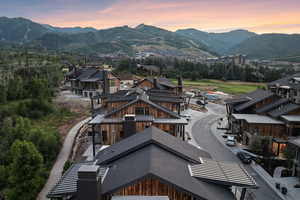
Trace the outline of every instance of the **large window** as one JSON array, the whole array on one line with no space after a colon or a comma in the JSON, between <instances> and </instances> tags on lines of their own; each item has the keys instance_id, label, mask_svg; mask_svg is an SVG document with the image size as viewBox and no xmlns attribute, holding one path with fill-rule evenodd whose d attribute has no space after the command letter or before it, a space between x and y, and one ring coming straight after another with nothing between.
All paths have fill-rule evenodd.
<instances>
[{"instance_id":1,"label":"large window","mask_svg":"<svg viewBox=\"0 0 300 200\"><path fill-rule=\"evenodd\" d=\"M136 107L135 110L135 114L138 115L149 115L149 108L147 107L143 108L145 107Z\"/></svg>"}]
</instances>

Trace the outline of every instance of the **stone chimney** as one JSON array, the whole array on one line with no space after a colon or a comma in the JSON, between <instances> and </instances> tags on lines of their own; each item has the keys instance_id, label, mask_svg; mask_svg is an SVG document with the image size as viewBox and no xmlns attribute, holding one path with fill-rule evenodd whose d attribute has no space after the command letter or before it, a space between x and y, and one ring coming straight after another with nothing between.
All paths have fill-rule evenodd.
<instances>
[{"instance_id":1,"label":"stone chimney","mask_svg":"<svg viewBox=\"0 0 300 200\"><path fill-rule=\"evenodd\" d=\"M101 178L99 174L100 167L96 165L84 165L79 168L78 172L77 189L77 199L80 200L101 200Z\"/></svg>"}]
</instances>

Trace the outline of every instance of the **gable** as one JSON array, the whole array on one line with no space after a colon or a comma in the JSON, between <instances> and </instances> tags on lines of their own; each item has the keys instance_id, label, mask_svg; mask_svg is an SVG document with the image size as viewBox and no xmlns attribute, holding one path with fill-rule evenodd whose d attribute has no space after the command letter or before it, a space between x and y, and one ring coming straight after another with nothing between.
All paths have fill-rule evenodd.
<instances>
[{"instance_id":1,"label":"gable","mask_svg":"<svg viewBox=\"0 0 300 200\"><path fill-rule=\"evenodd\" d=\"M115 118L116 117L122 118L125 114L135 114L135 109L138 107L148 108L149 110L149 115L151 115L155 117L156 118L174 118L174 116L172 116L168 113L159 109L156 107L140 100L120 110L116 113L111 116L111 117Z\"/></svg>"}]
</instances>

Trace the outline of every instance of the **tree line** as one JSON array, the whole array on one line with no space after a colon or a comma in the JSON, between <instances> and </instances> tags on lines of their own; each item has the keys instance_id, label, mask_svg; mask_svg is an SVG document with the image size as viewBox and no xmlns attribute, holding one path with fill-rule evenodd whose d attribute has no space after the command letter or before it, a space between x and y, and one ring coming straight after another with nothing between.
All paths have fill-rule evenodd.
<instances>
[{"instance_id":1,"label":"tree line","mask_svg":"<svg viewBox=\"0 0 300 200\"><path fill-rule=\"evenodd\" d=\"M191 61L166 58L149 58L142 60L128 59L124 59L120 61L116 64L116 72L128 72L139 75L150 75L143 71L139 71L137 66L138 64L147 65L154 65L160 68L160 75L163 75L169 78L175 78L179 75L186 79L189 79L194 81L202 79L208 79L229 80L233 80L253 82L270 82L274 80L278 79L289 74L295 73L295 70L292 68L276 67L269 67L245 65L234 65L230 63L216 63L212 64L189 62Z\"/></svg>"}]
</instances>

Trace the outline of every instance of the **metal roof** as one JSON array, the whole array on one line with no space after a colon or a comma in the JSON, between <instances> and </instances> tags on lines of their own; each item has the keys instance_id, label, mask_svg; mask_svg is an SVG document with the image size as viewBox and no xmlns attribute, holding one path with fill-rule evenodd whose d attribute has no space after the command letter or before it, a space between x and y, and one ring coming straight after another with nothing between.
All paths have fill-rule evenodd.
<instances>
[{"instance_id":1,"label":"metal roof","mask_svg":"<svg viewBox=\"0 0 300 200\"><path fill-rule=\"evenodd\" d=\"M252 188L256 188L258 187L255 181L247 172L242 166L236 163L223 162L211 160L212 159L207 159L201 158L202 163L200 164L193 165L189 165L191 176L204 180L215 183L225 185L244 187Z\"/></svg>"},{"instance_id":2,"label":"metal roof","mask_svg":"<svg viewBox=\"0 0 300 200\"><path fill-rule=\"evenodd\" d=\"M295 104L291 103L284 105L277 108L267 113L271 116L275 118L280 117L278 116L284 115L295 110L299 109L300 107L300 105Z\"/></svg>"},{"instance_id":3,"label":"metal roof","mask_svg":"<svg viewBox=\"0 0 300 200\"><path fill-rule=\"evenodd\" d=\"M154 121L154 123L163 124L186 124L187 126L188 122L185 118L176 119L166 118L165 118L156 118Z\"/></svg>"},{"instance_id":4,"label":"metal roof","mask_svg":"<svg viewBox=\"0 0 300 200\"><path fill-rule=\"evenodd\" d=\"M273 102L267 104L255 110L256 113L262 113L267 112L283 104L285 104L289 102L289 100L285 98L281 98Z\"/></svg>"},{"instance_id":5,"label":"metal roof","mask_svg":"<svg viewBox=\"0 0 300 200\"><path fill-rule=\"evenodd\" d=\"M180 119L174 118L155 118L151 115L136 115L135 117L135 121L138 122L151 122L165 124L188 124L187 120L184 118L178 118ZM109 124L122 123L124 122L123 118L106 118L102 115L96 115L96 117L92 119L89 123L90 125L99 124Z\"/></svg>"},{"instance_id":6,"label":"metal roof","mask_svg":"<svg viewBox=\"0 0 300 200\"><path fill-rule=\"evenodd\" d=\"M251 114L234 114L232 115L235 119L240 120L244 120L248 123L261 124L284 124L283 122L272 118L268 116L263 115Z\"/></svg>"},{"instance_id":7,"label":"metal roof","mask_svg":"<svg viewBox=\"0 0 300 200\"><path fill-rule=\"evenodd\" d=\"M282 115L281 118L289 122L300 122L300 115Z\"/></svg>"},{"instance_id":8,"label":"metal roof","mask_svg":"<svg viewBox=\"0 0 300 200\"><path fill-rule=\"evenodd\" d=\"M293 144L299 147L300 147L300 137L296 137L294 138L290 138L288 141L288 142Z\"/></svg>"},{"instance_id":9,"label":"metal roof","mask_svg":"<svg viewBox=\"0 0 300 200\"><path fill-rule=\"evenodd\" d=\"M169 197L167 196L134 196L130 195L128 196L112 196L111 200L169 200Z\"/></svg>"},{"instance_id":10,"label":"metal roof","mask_svg":"<svg viewBox=\"0 0 300 200\"><path fill-rule=\"evenodd\" d=\"M60 179L50 191L47 195L48 198L53 198L58 197L71 195L76 193L77 191L78 169L86 165L91 165L94 163L90 162L86 162L82 163L76 163L71 166L63 175ZM101 167L100 170L99 174L102 178L102 182L103 181L105 177L104 175L107 171L107 168L105 167Z\"/></svg>"}]
</instances>

